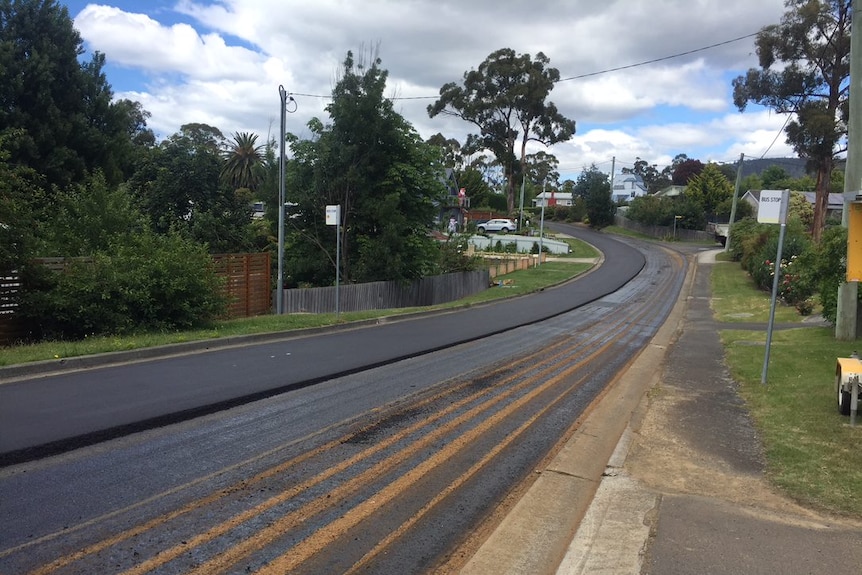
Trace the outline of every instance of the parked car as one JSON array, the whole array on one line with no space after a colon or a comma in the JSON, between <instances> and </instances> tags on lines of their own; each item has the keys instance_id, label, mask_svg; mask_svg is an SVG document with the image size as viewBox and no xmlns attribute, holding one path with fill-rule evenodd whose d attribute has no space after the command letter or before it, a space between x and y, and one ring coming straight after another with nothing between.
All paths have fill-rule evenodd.
<instances>
[{"instance_id":1,"label":"parked car","mask_svg":"<svg viewBox=\"0 0 862 575\"><path fill-rule=\"evenodd\" d=\"M517 229L517 225L510 219L492 219L477 226L477 231L481 234L488 232L498 232L507 233L511 231L515 231Z\"/></svg>"}]
</instances>

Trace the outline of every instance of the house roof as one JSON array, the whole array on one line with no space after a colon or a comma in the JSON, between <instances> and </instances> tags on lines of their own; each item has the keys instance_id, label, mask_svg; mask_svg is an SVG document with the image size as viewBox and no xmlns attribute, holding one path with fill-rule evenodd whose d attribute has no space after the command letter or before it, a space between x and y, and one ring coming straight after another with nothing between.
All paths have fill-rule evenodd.
<instances>
[{"instance_id":1,"label":"house roof","mask_svg":"<svg viewBox=\"0 0 862 575\"><path fill-rule=\"evenodd\" d=\"M839 193L829 193L827 209L830 210L843 210L844 202L843 194ZM813 205L816 200L816 192L794 192L802 194L808 203ZM761 190L748 190L744 196L749 196L759 203ZM776 191L774 190L764 190L767 191Z\"/></svg>"},{"instance_id":2,"label":"house roof","mask_svg":"<svg viewBox=\"0 0 862 575\"><path fill-rule=\"evenodd\" d=\"M683 194L687 186L677 185L671 185L655 193L655 196L660 197L677 197L683 195Z\"/></svg>"},{"instance_id":3,"label":"house roof","mask_svg":"<svg viewBox=\"0 0 862 575\"><path fill-rule=\"evenodd\" d=\"M572 193L566 192L557 192L545 191L547 192L542 192L536 195L536 199L549 199L553 198L558 199L572 199Z\"/></svg>"}]
</instances>

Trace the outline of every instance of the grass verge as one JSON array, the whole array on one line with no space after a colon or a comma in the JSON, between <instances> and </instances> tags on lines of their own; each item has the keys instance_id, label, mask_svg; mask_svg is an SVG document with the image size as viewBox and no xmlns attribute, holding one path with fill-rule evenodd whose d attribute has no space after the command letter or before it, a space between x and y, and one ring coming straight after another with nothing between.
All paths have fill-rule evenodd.
<instances>
[{"instance_id":1,"label":"grass verge","mask_svg":"<svg viewBox=\"0 0 862 575\"><path fill-rule=\"evenodd\" d=\"M594 249L575 240L573 253L556 261L549 261L535 268L515 272L496 278L504 283L464 299L432 307L391 309L341 313L338 317L334 314L288 314L280 316L272 315L216 322L208 328L185 331L149 333L119 336L96 336L77 341L51 341L34 344L0 348L0 367L31 362L138 349L172 344L265 333L273 333L328 326L383 317L388 317L424 311L455 308L491 302L499 299L528 294L568 280L588 270L592 264L574 262L573 257L598 257Z\"/></svg>"},{"instance_id":2,"label":"grass verge","mask_svg":"<svg viewBox=\"0 0 862 575\"><path fill-rule=\"evenodd\" d=\"M849 419L838 414L834 386L836 358L849 356L854 350L862 350L861 342L840 342L835 340L833 327L811 327L773 331L766 385L761 384L767 331L735 330L729 322L720 332L730 373L736 382L763 440L769 480L791 498L810 508L855 518L862 518L862 423L854 427L849 427ZM769 295L756 289L738 264L718 264L713 268L712 283L716 319L727 321L768 321ZM776 322L801 320L794 309L783 307L776 309ZM734 310L746 310L743 318Z\"/></svg>"},{"instance_id":3,"label":"grass verge","mask_svg":"<svg viewBox=\"0 0 862 575\"><path fill-rule=\"evenodd\" d=\"M717 263L713 268L712 275L712 288L713 292L712 305L716 320L723 322L768 322L771 304L771 294L759 290L749 275L743 271L737 262ZM774 322L779 323L788 323L801 322L804 318L800 316L795 308L777 303Z\"/></svg>"}]
</instances>

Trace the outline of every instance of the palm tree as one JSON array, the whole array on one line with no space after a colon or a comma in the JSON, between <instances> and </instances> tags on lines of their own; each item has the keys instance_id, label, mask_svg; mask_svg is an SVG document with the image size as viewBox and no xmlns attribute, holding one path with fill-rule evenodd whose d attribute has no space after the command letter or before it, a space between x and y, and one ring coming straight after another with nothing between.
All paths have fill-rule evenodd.
<instances>
[{"instance_id":1,"label":"palm tree","mask_svg":"<svg viewBox=\"0 0 862 575\"><path fill-rule=\"evenodd\" d=\"M257 145L258 135L241 131L234 134L233 141L228 144L224 152L225 163L221 171L221 179L236 189L246 188L254 192L260 184L263 178L262 166L263 167L262 145Z\"/></svg>"}]
</instances>

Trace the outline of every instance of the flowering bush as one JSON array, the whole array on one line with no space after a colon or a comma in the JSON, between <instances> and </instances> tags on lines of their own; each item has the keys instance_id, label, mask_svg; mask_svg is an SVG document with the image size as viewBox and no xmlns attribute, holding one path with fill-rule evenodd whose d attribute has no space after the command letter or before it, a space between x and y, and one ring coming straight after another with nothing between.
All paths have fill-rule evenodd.
<instances>
[{"instance_id":1,"label":"flowering bush","mask_svg":"<svg viewBox=\"0 0 862 575\"><path fill-rule=\"evenodd\" d=\"M806 308L805 302L811 297L812 291L809 284L801 271L797 256L793 255L789 260L782 259L780 266L780 272L777 297L789 305L798 307ZM767 259L752 275L760 288L771 292L774 281L775 262Z\"/></svg>"}]
</instances>

